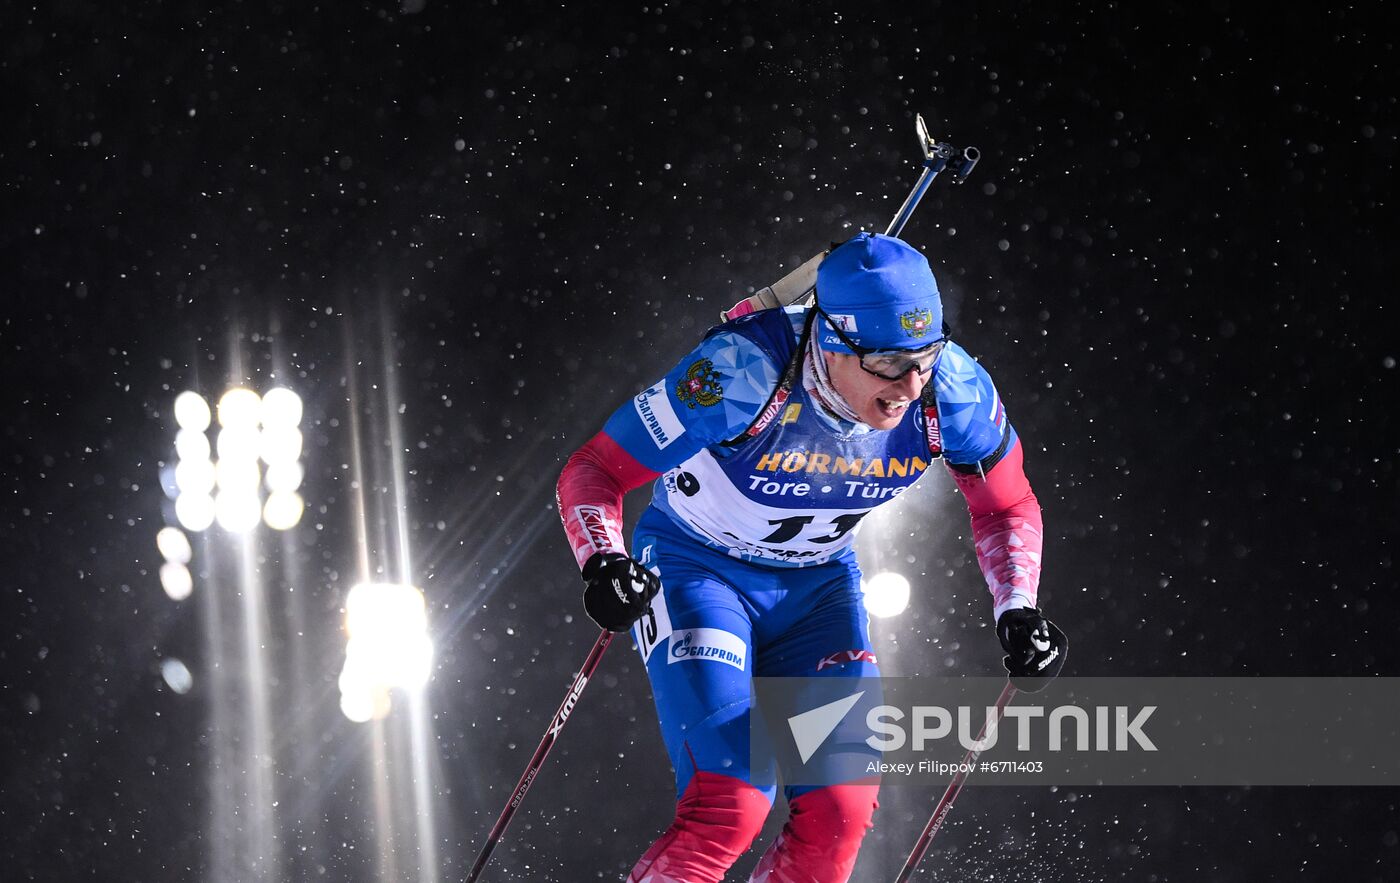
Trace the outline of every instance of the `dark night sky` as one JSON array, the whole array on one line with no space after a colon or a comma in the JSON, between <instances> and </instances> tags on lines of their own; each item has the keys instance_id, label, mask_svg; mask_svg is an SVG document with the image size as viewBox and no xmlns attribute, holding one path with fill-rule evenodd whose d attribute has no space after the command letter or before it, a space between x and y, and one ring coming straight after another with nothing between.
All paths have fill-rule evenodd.
<instances>
[{"instance_id":1,"label":"dark night sky","mask_svg":"<svg viewBox=\"0 0 1400 883\"><path fill-rule=\"evenodd\" d=\"M228 562L211 550L193 599L176 604L160 591L154 533L169 516L157 473L172 454L171 400L180 389L289 383L307 398L308 520L293 535L264 542L283 877L376 880L366 729L339 716L335 682L343 651L338 611L355 570L349 393L363 395L364 442L388 420L381 395L387 363L401 397L413 576L432 604L439 665L431 690L443 879L460 877L594 636L578 605L579 582L550 504L561 462L627 396L656 379L734 299L858 228L882 228L914 179L913 114L984 156L968 185L937 183L904 235L927 253L944 289L955 337L990 368L1027 447L1027 468L1047 517L1044 606L1074 642L1067 675L1400 676L1394 542L1399 534L1393 208L1397 130L1394 32L1370 6L1257 12L1240 3L1156 4L1151 12L1061 4L638 5L619 10L516 4L127 4L65 1L0 13L0 67L10 108L0 135L0 358L6 383L0 547L9 566L0 608L0 818L6 879L256 880L253 869L220 876L211 806L230 779L210 775L219 673L207 670ZM1395 789L972 789L966 792L927 864L942 880L1235 880L1400 878ZM637 657L617 648L498 852L494 880L619 879L670 814L670 777ZM900 528L924 578L896 631L912 666L991 675L1000 659L963 521ZM917 836L930 795L886 799L857 879L878 879ZM371 513L387 512L383 444L369 446ZM176 696L159 674L169 655L189 663L196 689ZM370 529L373 560L396 567L392 544Z\"/></svg>"}]
</instances>

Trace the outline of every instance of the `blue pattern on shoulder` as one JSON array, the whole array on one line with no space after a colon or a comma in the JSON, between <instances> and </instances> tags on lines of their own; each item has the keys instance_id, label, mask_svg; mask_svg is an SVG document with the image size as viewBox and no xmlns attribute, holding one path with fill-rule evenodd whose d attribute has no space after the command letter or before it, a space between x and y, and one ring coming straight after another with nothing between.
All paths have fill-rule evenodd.
<instances>
[{"instance_id":1,"label":"blue pattern on shoulder","mask_svg":"<svg viewBox=\"0 0 1400 883\"><path fill-rule=\"evenodd\" d=\"M1004 435L1009 434L1009 439L1004 447L1008 450L1016 439L1015 431L1009 424L1004 405L987 371L956 343L949 343L941 357L934 379L945 456L950 463L965 465L977 464L1001 449Z\"/></svg>"},{"instance_id":2,"label":"blue pattern on shoulder","mask_svg":"<svg viewBox=\"0 0 1400 883\"><path fill-rule=\"evenodd\" d=\"M701 343L678 362L660 381L616 410L603 429L607 434L643 465L660 473L686 460L706 446L725 441L741 433L757 417L778 382L783 365L760 341L764 336L753 332L767 329L741 321L714 328Z\"/></svg>"}]
</instances>

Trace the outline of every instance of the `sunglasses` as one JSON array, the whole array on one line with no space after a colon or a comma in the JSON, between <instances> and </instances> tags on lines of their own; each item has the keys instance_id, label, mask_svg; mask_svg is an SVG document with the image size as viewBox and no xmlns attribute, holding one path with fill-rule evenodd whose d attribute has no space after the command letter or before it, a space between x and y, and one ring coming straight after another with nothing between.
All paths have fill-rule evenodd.
<instances>
[{"instance_id":1,"label":"sunglasses","mask_svg":"<svg viewBox=\"0 0 1400 883\"><path fill-rule=\"evenodd\" d=\"M918 349L875 349L860 346L848 337L834 320L819 307L813 307L845 346L859 357L861 369L884 380L897 381L916 368L921 374L932 370L948 341L946 336Z\"/></svg>"}]
</instances>

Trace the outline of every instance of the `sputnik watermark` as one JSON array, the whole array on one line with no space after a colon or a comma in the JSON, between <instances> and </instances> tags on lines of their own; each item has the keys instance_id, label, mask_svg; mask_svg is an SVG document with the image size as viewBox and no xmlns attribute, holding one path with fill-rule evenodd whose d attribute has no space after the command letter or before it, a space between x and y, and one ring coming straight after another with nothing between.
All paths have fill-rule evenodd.
<instances>
[{"instance_id":1,"label":"sputnik watermark","mask_svg":"<svg viewBox=\"0 0 1400 883\"><path fill-rule=\"evenodd\" d=\"M1130 706L1096 706L1085 708L1069 704L1049 708L1041 706L1012 706L1005 709L1005 717L1016 724L1016 751L1027 752L1037 748L1054 752L1065 750L1067 743L1074 751L1158 751L1144 728L1157 706L1143 706L1134 712ZM926 751L955 735L964 750L980 753L994 748L1007 721L997 722L996 707L985 707L985 716L979 721L972 706L958 706L953 709L932 705L913 706L908 712L896 706L883 704L868 708L863 719L870 734L862 740L870 748L883 753L909 748L917 752ZM787 722L803 763L807 762L839 727L864 694L864 690L787 718ZM879 772L881 764L871 762L869 772ZM983 728L974 731L974 723Z\"/></svg>"},{"instance_id":2,"label":"sputnik watermark","mask_svg":"<svg viewBox=\"0 0 1400 883\"><path fill-rule=\"evenodd\" d=\"M1134 713L1130 706L1097 706L1085 709L1071 704L1047 708L1040 706L1010 706L1005 709L1006 719L1015 721L1017 732L1016 751L1030 751L1035 746L1054 751L1065 750L1067 737L1073 739L1073 751L1158 751L1157 747L1143 728L1157 706L1143 706ZM866 713L866 725L873 734L865 739L866 744L878 751L898 751L908 744L914 751L923 751L932 743L942 741L953 735L955 717L958 743L968 751L986 751L997 745L1000 729L1007 726L1006 721L997 724L995 707L986 707L984 719L975 721L978 727L985 725L985 735L979 741L974 728L974 710L968 706L959 706L953 711L940 706L914 706L909 713L892 705L879 705ZM1044 720L1043 735L1037 739L1035 721Z\"/></svg>"},{"instance_id":3,"label":"sputnik watermark","mask_svg":"<svg viewBox=\"0 0 1400 883\"><path fill-rule=\"evenodd\" d=\"M970 772L954 762L974 762L978 784L1115 785L1315 785L1400 786L1400 702L1400 678L1058 678L1039 693L1018 692L1007 698L999 723L990 698L1005 693L1006 678L847 678L836 664L809 678L753 678L756 710L750 730L750 762L756 768L776 762L786 784L821 786L881 774L887 783L926 784L931 777Z\"/></svg>"}]
</instances>

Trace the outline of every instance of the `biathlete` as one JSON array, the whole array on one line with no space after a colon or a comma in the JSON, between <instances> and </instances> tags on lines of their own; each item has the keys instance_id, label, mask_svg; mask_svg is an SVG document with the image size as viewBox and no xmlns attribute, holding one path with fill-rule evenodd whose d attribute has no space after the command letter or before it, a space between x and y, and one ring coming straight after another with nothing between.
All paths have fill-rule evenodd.
<instances>
[{"instance_id":1,"label":"biathlete","mask_svg":"<svg viewBox=\"0 0 1400 883\"><path fill-rule=\"evenodd\" d=\"M639 860L628 879L636 883L717 882L757 836L777 794L774 763L750 767L751 677L878 677L853 544L864 516L901 494L941 458L967 501L979 565L993 596L992 612L1009 671L1015 678L1048 679L1064 664L1065 637L1036 609L1043 534L1040 508L1022 468L1023 448L988 373L947 335L938 287L926 258L899 238L863 233L832 249L817 271L814 305L761 310L717 326L661 380L615 411L600 432L570 457L557 485L560 512L585 585L584 609L603 629L632 630L649 675L662 733L675 773L678 798L674 820ZM791 816L750 879L770 883L847 881L877 805L878 784L864 782L785 789ZM621 534L623 495L654 481L653 500L636 527L630 555Z\"/></svg>"}]
</instances>

